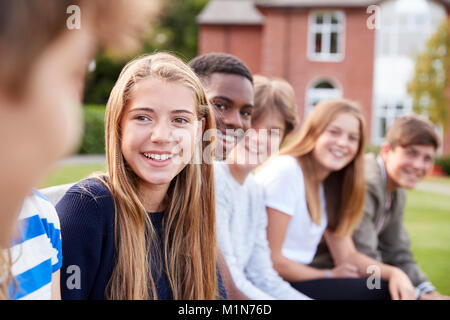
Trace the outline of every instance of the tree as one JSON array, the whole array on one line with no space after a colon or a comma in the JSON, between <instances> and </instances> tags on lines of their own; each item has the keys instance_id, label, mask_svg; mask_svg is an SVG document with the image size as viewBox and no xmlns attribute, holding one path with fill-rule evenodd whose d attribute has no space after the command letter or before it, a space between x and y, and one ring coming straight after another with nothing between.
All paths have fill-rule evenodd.
<instances>
[{"instance_id":1,"label":"tree","mask_svg":"<svg viewBox=\"0 0 450 320\"><path fill-rule=\"evenodd\" d=\"M195 19L209 0L161 0L162 4L162 8L159 18L149 26L148 30L144 38L141 51L134 55L140 55L144 53L150 53L158 51L168 51L178 56L186 62L196 56L197 50L198 27ZM123 66L133 57L118 58L111 55L106 52L101 52L96 59L96 70L88 74L87 79L84 101L87 104L106 104L108 98L113 86L117 79Z\"/></svg>"},{"instance_id":2,"label":"tree","mask_svg":"<svg viewBox=\"0 0 450 320\"><path fill-rule=\"evenodd\" d=\"M197 55L198 32L198 26L195 19L209 0L163 0L163 9L158 23L154 27L149 35L148 40L144 45L144 52L151 52L164 50L172 52L184 60L187 61L193 58Z\"/></svg>"},{"instance_id":3,"label":"tree","mask_svg":"<svg viewBox=\"0 0 450 320\"><path fill-rule=\"evenodd\" d=\"M101 52L96 58L96 66L93 72L87 74L84 98L84 104L97 104L102 105L106 104L112 89L127 59L115 57L107 54L106 52Z\"/></svg>"},{"instance_id":4,"label":"tree","mask_svg":"<svg viewBox=\"0 0 450 320\"><path fill-rule=\"evenodd\" d=\"M440 125L445 129L450 123L450 20L448 17L440 26L435 34L428 40L425 52L417 57L414 79L408 84L408 91L413 99L413 107L415 112L421 114L426 114L433 123Z\"/></svg>"}]
</instances>

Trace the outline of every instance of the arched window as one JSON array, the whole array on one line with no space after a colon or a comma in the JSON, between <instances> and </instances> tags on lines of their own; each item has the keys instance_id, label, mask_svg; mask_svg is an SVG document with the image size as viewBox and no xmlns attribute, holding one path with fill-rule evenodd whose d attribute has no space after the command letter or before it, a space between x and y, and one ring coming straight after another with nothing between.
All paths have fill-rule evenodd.
<instances>
[{"instance_id":1,"label":"arched window","mask_svg":"<svg viewBox=\"0 0 450 320\"><path fill-rule=\"evenodd\" d=\"M306 106L305 110L307 115L317 103L325 100L342 97L342 93L340 89L335 86L331 81L325 80L321 80L314 82L310 88L308 88L306 96Z\"/></svg>"}]
</instances>

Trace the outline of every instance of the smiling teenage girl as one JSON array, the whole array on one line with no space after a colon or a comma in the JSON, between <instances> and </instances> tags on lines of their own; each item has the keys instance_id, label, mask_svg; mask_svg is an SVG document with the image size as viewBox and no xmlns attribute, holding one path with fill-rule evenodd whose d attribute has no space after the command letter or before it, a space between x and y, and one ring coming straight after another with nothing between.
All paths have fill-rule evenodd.
<instances>
[{"instance_id":1,"label":"smiling teenage girl","mask_svg":"<svg viewBox=\"0 0 450 320\"><path fill-rule=\"evenodd\" d=\"M410 297L412 287L406 276L398 269L380 264L356 251L350 237L352 231L360 219L364 202L365 189L363 167L364 133L364 121L360 109L351 101L341 99L322 102L315 106L293 143L281 150L280 155L275 158L257 174L257 178L265 188L266 204L268 215L268 238L275 268L285 280L289 281L301 292L313 298L322 299L373 299L386 298L386 290L368 290L365 279L336 279L316 280L323 278L358 278L366 275L367 268L371 265L376 265L381 271L381 278L389 281L390 292L394 297L399 294L403 298ZM313 258L323 234L337 266L331 270L320 270L307 266Z\"/></svg>"},{"instance_id":2,"label":"smiling teenage girl","mask_svg":"<svg viewBox=\"0 0 450 320\"><path fill-rule=\"evenodd\" d=\"M80 286L71 285L70 274L62 277L62 299L214 299L224 292L216 266L215 225L213 179L213 166L206 163L194 164L193 158L201 155L202 149L211 143L202 141L202 132L214 127L214 121L201 83L189 67L173 56L161 53L142 57L129 63L123 70L112 92L107 105L106 124L107 175L82 181L70 189L56 207L60 215L64 250L63 270L71 265L77 265L81 274Z\"/></svg>"}]
</instances>

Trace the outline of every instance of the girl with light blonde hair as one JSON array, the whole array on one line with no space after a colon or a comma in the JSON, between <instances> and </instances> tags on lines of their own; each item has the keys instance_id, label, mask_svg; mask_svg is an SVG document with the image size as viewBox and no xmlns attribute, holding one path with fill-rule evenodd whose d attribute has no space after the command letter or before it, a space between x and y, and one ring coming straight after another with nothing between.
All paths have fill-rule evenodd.
<instances>
[{"instance_id":1,"label":"girl with light blonde hair","mask_svg":"<svg viewBox=\"0 0 450 320\"><path fill-rule=\"evenodd\" d=\"M122 71L107 103L105 132L106 138L107 174L81 181L69 190L57 206L61 221L64 251L63 270L76 264L83 275L79 283L72 283L72 275L63 273L62 283L68 282L68 286L62 288L62 299L214 299L226 296L220 274L217 270L213 167L206 161L193 161L202 156L202 149L215 150L210 145L214 141L203 141L202 135L206 130L214 128L214 119L203 88L197 77L187 65L174 56L164 53L159 53L141 57L128 63Z\"/></svg>"}]
</instances>

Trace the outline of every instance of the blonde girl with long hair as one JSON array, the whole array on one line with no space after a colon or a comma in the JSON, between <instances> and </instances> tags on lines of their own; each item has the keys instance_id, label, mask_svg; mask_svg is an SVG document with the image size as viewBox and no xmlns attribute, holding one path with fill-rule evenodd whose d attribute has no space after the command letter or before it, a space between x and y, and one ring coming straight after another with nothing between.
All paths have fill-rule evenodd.
<instances>
[{"instance_id":1,"label":"blonde girl with long hair","mask_svg":"<svg viewBox=\"0 0 450 320\"><path fill-rule=\"evenodd\" d=\"M141 57L128 63L123 69L107 103L105 125L107 165L107 174L82 181L71 188L56 207L60 216L64 251L63 264L62 299L214 299L226 296L220 274L217 270L213 167L202 156L203 150L212 150L213 139L201 139L206 130L214 128L214 119L203 88L197 77L189 67L176 57L164 52ZM76 279L77 271L81 277Z\"/></svg>"},{"instance_id":2,"label":"blonde girl with long hair","mask_svg":"<svg viewBox=\"0 0 450 320\"><path fill-rule=\"evenodd\" d=\"M267 233L274 267L284 279L290 282L298 290L312 298L321 299L389 299L389 293L394 297L409 297L412 286L406 276L398 269L382 264L356 251L351 238L352 232L360 221L364 204L365 186L363 164L365 123L361 110L355 102L343 99L332 99L316 105L291 143L282 148L277 156L269 161L257 174L257 180L264 186L268 224ZM322 270L307 266L313 259L322 236L329 248L335 263L336 267L330 270ZM379 277L372 282L379 290L369 290L366 277L370 277L374 271L373 277Z\"/></svg>"}]
</instances>

